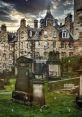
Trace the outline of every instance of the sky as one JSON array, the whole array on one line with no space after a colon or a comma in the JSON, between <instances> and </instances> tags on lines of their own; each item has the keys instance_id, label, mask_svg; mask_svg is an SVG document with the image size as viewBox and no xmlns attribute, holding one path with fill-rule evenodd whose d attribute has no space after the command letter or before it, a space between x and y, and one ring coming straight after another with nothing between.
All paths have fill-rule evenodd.
<instances>
[{"instance_id":1,"label":"sky","mask_svg":"<svg viewBox=\"0 0 82 117\"><path fill-rule=\"evenodd\" d=\"M0 27L2 24L6 24L8 28L7 27L8 31L14 32L15 31L16 31L20 24L20 22L21 18L25 18L27 21L27 25L33 26L33 20L36 19L40 20L42 17L43 19L46 13L47 8L50 3L51 7L51 11L55 19L58 19L58 21L63 23L64 21L64 19L68 13L70 13L74 14L73 8L74 4L73 0L0 0Z\"/></svg>"}]
</instances>

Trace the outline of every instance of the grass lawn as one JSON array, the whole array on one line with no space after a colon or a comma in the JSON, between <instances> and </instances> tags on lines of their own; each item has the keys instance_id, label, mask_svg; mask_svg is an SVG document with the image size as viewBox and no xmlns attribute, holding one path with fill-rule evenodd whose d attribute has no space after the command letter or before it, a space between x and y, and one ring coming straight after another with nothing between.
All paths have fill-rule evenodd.
<instances>
[{"instance_id":1,"label":"grass lawn","mask_svg":"<svg viewBox=\"0 0 82 117\"><path fill-rule=\"evenodd\" d=\"M46 101L47 107L42 108L36 107L27 106L16 103L13 103L11 100L11 94L6 94L4 93L0 94L0 117L82 117L82 110L79 110L76 106L74 102L75 98L76 97L67 93L53 92L54 93L50 92L46 92ZM7 87L7 92L8 90L10 91L9 87ZM13 89L13 86L12 87Z\"/></svg>"}]
</instances>

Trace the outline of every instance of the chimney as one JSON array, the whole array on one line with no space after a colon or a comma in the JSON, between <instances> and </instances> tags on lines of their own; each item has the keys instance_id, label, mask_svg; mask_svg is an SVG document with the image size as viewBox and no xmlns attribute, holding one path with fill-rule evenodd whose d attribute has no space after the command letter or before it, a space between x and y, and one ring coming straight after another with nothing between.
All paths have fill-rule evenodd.
<instances>
[{"instance_id":1,"label":"chimney","mask_svg":"<svg viewBox=\"0 0 82 117\"><path fill-rule=\"evenodd\" d=\"M38 28L38 20L34 20L34 28Z\"/></svg>"},{"instance_id":2,"label":"chimney","mask_svg":"<svg viewBox=\"0 0 82 117\"><path fill-rule=\"evenodd\" d=\"M21 19L21 24L19 25L23 26L26 26L26 20L25 19Z\"/></svg>"},{"instance_id":3,"label":"chimney","mask_svg":"<svg viewBox=\"0 0 82 117\"><path fill-rule=\"evenodd\" d=\"M6 31L6 25L4 23L1 27L1 31L7 32Z\"/></svg>"},{"instance_id":4,"label":"chimney","mask_svg":"<svg viewBox=\"0 0 82 117\"><path fill-rule=\"evenodd\" d=\"M60 27L62 27L62 23L60 23Z\"/></svg>"}]
</instances>

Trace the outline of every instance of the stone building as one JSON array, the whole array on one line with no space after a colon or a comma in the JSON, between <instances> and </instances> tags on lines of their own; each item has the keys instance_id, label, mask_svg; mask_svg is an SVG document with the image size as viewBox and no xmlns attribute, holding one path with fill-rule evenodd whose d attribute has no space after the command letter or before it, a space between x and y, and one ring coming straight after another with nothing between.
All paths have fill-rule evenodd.
<instances>
[{"instance_id":1,"label":"stone building","mask_svg":"<svg viewBox=\"0 0 82 117\"><path fill-rule=\"evenodd\" d=\"M42 19L40 21L40 27L38 27L38 20L34 20L34 28L29 27L31 26L26 26L26 21L25 19L21 19L20 23L20 27L18 29L16 33L11 33L7 32L5 24L1 26L0 36L1 58L0 56L1 61L0 68L11 70L11 69L15 63L16 59L20 57L20 56L24 56L28 58L39 59L39 60L42 59L44 64L48 59L51 52L55 53L55 54L58 58L59 59L63 58L61 57L65 57L72 56L74 53L74 47L73 32L73 28L72 15L70 14L69 13L65 19L65 21L64 25L58 24L58 20L54 18L51 12L50 7L48 7L46 14L46 16Z\"/></svg>"},{"instance_id":2,"label":"stone building","mask_svg":"<svg viewBox=\"0 0 82 117\"><path fill-rule=\"evenodd\" d=\"M82 55L82 0L77 0L79 1L75 0L74 0L75 4L74 5L74 35L75 41L76 39L74 46L75 44L75 54L77 55L79 55L77 54Z\"/></svg>"},{"instance_id":3,"label":"stone building","mask_svg":"<svg viewBox=\"0 0 82 117\"><path fill-rule=\"evenodd\" d=\"M29 25L27 28L26 24L26 20L24 19L22 19L20 23L20 26L18 30L17 29L17 33L16 36L17 40L15 44L15 59L19 58L20 56L24 56L28 57L26 56L31 57L30 51L31 53L30 47L31 45L29 41L28 40L28 33Z\"/></svg>"},{"instance_id":4,"label":"stone building","mask_svg":"<svg viewBox=\"0 0 82 117\"><path fill-rule=\"evenodd\" d=\"M11 66L12 62L10 62L10 53L9 49L8 36L8 31L7 33L6 25L2 25L1 27L0 36L0 72L2 72L6 70L7 70L11 71Z\"/></svg>"},{"instance_id":5,"label":"stone building","mask_svg":"<svg viewBox=\"0 0 82 117\"><path fill-rule=\"evenodd\" d=\"M35 25L34 29L31 30L30 28L30 33L34 36L31 36L31 38L32 40L35 36L36 41L35 42L35 57L40 57L44 59L48 59L49 52L55 51L53 52L58 53L60 59L61 58L67 56L72 56L74 53L74 47L73 32L73 28L72 15L70 14L69 13L65 19L65 24L63 25L58 25L58 23L57 19L54 18L51 13L50 8L48 8L46 15L43 20L42 18L40 21L40 28L38 28L38 23L37 19L35 23L34 21L34 27Z\"/></svg>"},{"instance_id":6,"label":"stone building","mask_svg":"<svg viewBox=\"0 0 82 117\"><path fill-rule=\"evenodd\" d=\"M75 0L74 3L75 1L74 8L74 33L75 39L79 39L82 38L82 0L77 0L79 1Z\"/></svg>"}]
</instances>

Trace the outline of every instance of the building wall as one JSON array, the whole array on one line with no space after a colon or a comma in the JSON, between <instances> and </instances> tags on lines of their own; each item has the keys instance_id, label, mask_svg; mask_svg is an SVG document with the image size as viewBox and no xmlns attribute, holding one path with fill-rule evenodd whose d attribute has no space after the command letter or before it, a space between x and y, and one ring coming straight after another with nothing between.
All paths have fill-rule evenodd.
<instances>
[{"instance_id":1,"label":"building wall","mask_svg":"<svg viewBox=\"0 0 82 117\"><path fill-rule=\"evenodd\" d=\"M48 58L49 52L53 51L58 52L59 52L59 56L60 58L68 56L66 57L70 56L73 56L74 52L74 42L72 41L73 42L69 41L64 41L60 40L59 32L55 29L57 28L55 28L51 25L48 26L43 29L43 30L41 38L39 42L39 46L35 49L35 53L36 52L42 57L45 59L46 58ZM65 40L67 40L66 38ZM63 47L62 45L63 43Z\"/></svg>"},{"instance_id":2,"label":"building wall","mask_svg":"<svg viewBox=\"0 0 82 117\"><path fill-rule=\"evenodd\" d=\"M50 12L51 17L48 18L49 17L47 15L46 19L47 18L47 25L42 27L44 28L42 29L38 28L37 22L38 24L37 20L35 21L34 22L34 26L35 26L33 30L34 31L36 32L34 33L38 33L36 31L42 30L41 31L41 36L40 34L38 38L37 35L37 34L34 35L31 39L35 38L38 41L35 41L35 54L36 58L41 57L44 59L48 59L48 56L51 51L58 52L59 54L59 58L71 56L74 54L74 47L73 42L69 41L70 38L68 34L69 34L70 31L71 33L71 28L69 28L71 26L72 21L71 22L72 18L71 20L67 20L70 18L68 16L66 20L69 21L69 23L67 21L65 27L63 28L61 34L62 32L61 38L60 35L60 30L58 30L56 26L53 25L53 20L49 18L53 18L53 17ZM10 70L13 64L14 60L15 58L15 60L21 56L24 56L30 58L32 57L32 41L28 41L30 40L29 37L29 27L26 26L26 20L24 19L23 18L20 22L20 26L18 30L17 31L16 35L16 39L15 43L14 42L10 43L8 43L8 31L7 33L6 28L7 27L3 26L1 31L0 34L0 38L1 42L0 43L1 50L0 57L1 55L0 60L1 58L0 62L1 70L4 69L8 69ZM67 33L68 36L67 37L63 37L63 31L65 31L66 27L66 26L70 29ZM65 41L61 40L64 39L65 39ZM13 44L15 44L14 47ZM69 25L71 25L69 26L67 25Z\"/></svg>"},{"instance_id":3,"label":"building wall","mask_svg":"<svg viewBox=\"0 0 82 117\"><path fill-rule=\"evenodd\" d=\"M75 55L82 55L82 0L77 0L79 1L75 0L74 0L75 4L74 5L74 39L76 40L74 45L75 47Z\"/></svg>"},{"instance_id":4,"label":"building wall","mask_svg":"<svg viewBox=\"0 0 82 117\"><path fill-rule=\"evenodd\" d=\"M79 1L75 0L74 0L75 4L74 2L74 38L77 39L81 39L82 37L81 32L82 34L82 0L77 0Z\"/></svg>"},{"instance_id":5,"label":"building wall","mask_svg":"<svg viewBox=\"0 0 82 117\"><path fill-rule=\"evenodd\" d=\"M11 71L12 60L11 62L10 58L10 54L8 40L8 35L7 31L5 31L1 30L0 35L0 72L3 72L3 70L7 70L6 69L10 71Z\"/></svg>"},{"instance_id":6,"label":"building wall","mask_svg":"<svg viewBox=\"0 0 82 117\"><path fill-rule=\"evenodd\" d=\"M16 50L15 55L16 53L15 57L16 59L20 57L21 56L23 56L30 57L29 52L30 54L30 42L26 40L28 40L28 27L27 29L26 25L21 25L20 23L20 26L18 30L17 31L17 42L15 44L15 52Z\"/></svg>"}]
</instances>

